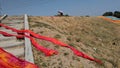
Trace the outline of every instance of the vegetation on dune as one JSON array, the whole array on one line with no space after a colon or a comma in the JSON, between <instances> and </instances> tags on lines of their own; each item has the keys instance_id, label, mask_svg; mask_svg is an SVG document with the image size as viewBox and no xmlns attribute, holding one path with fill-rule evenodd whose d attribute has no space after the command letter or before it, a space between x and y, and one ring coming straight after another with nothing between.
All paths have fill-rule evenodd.
<instances>
[{"instance_id":1,"label":"vegetation on dune","mask_svg":"<svg viewBox=\"0 0 120 68\"><path fill-rule=\"evenodd\" d=\"M102 15L105 16L113 16L113 12L106 12Z\"/></svg>"},{"instance_id":2,"label":"vegetation on dune","mask_svg":"<svg viewBox=\"0 0 120 68\"><path fill-rule=\"evenodd\" d=\"M115 11L114 14L114 16L120 18L120 11Z\"/></svg>"},{"instance_id":3,"label":"vegetation on dune","mask_svg":"<svg viewBox=\"0 0 120 68\"><path fill-rule=\"evenodd\" d=\"M119 18L120 18L120 11L117 11L113 12L106 12L102 15L105 16L113 16Z\"/></svg>"}]
</instances>

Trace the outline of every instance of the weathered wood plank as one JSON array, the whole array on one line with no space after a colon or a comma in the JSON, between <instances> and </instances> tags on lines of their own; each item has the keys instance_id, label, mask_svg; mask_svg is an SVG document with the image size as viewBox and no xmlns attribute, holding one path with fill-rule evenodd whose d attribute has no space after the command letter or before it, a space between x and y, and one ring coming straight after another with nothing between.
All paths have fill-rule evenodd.
<instances>
[{"instance_id":1,"label":"weathered wood plank","mask_svg":"<svg viewBox=\"0 0 120 68\"><path fill-rule=\"evenodd\" d=\"M1 18L0 16L0 24L1 22L1 21L7 17L7 15L5 13Z\"/></svg>"},{"instance_id":2,"label":"weathered wood plank","mask_svg":"<svg viewBox=\"0 0 120 68\"><path fill-rule=\"evenodd\" d=\"M30 62L33 63L34 63L33 54L30 40L29 38L25 37L25 60ZM29 29L28 18L26 13L24 16L24 23L25 29ZM29 35L29 33L24 33L27 35Z\"/></svg>"}]
</instances>

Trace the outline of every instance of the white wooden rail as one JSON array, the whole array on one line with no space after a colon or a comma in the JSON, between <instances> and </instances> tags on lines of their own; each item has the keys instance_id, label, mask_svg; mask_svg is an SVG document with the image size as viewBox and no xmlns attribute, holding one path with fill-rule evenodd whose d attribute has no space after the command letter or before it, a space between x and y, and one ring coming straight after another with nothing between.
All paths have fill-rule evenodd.
<instances>
[{"instance_id":1,"label":"white wooden rail","mask_svg":"<svg viewBox=\"0 0 120 68\"><path fill-rule=\"evenodd\" d=\"M25 60L30 62L33 63L34 63L33 53L32 50L31 43L29 38L25 37ZM27 14L25 14L24 17L24 25L25 29L27 29L28 31L29 27ZM29 35L29 33L24 33L27 35Z\"/></svg>"},{"instance_id":2,"label":"white wooden rail","mask_svg":"<svg viewBox=\"0 0 120 68\"><path fill-rule=\"evenodd\" d=\"M1 17L0 18L0 22L8 16L5 14Z\"/></svg>"}]
</instances>

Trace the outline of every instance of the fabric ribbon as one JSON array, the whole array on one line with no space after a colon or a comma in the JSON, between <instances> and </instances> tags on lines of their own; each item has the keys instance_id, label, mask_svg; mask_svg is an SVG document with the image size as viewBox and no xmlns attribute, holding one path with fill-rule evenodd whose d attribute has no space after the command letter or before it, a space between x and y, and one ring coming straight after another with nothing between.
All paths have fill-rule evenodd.
<instances>
[{"instance_id":1,"label":"fabric ribbon","mask_svg":"<svg viewBox=\"0 0 120 68\"><path fill-rule=\"evenodd\" d=\"M34 47L38 50L42 51L46 56L50 56L54 54L57 54L58 52L54 50L46 48L38 44L35 40L35 39L30 36L26 35L20 35L10 34L3 31L0 31L0 35L1 34L4 36L11 37L12 36L16 36L18 38L24 38L25 37L30 38L31 41Z\"/></svg>"},{"instance_id":2,"label":"fabric ribbon","mask_svg":"<svg viewBox=\"0 0 120 68\"><path fill-rule=\"evenodd\" d=\"M0 68L38 68L38 66L32 63L28 62L24 60L22 60L18 58L7 52L1 48L0 49Z\"/></svg>"},{"instance_id":3,"label":"fabric ribbon","mask_svg":"<svg viewBox=\"0 0 120 68\"><path fill-rule=\"evenodd\" d=\"M18 34L22 34L20 35L16 35L5 33L7 32L0 31L0 34L2 34L6 36L16 36L17 38L21 38L25 37L30 38L31 41L34 46L39 50L45 53L45 55L50 56L53 54L57 54L58 52L54 50L48 49L39 45L34 39L35 38L36 38L48 41L60 46L66 47L72 50L75 55L88 59L92 61L94 61L100 64L102 63L100 60L93 58L79 51L71 46L68 45L56 39L44 36L42 36L33 32L34 31L28 30L18 30L14 28L8 26L0 23L0 26L5 28L8 29L12 30L13 32L17 32ZM31 36L26 35L23 33L29 33ZM46 50L48 51L43 51Z\"/></svg>"}]
</instances>

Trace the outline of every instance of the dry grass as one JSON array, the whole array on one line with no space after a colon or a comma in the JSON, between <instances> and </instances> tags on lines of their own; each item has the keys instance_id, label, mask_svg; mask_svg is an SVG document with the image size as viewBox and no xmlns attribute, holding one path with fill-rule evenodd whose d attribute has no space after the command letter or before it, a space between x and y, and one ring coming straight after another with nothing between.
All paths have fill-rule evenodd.
<instances>
[{"instance_id":1,"label":"dry grass","mask_svg":"<svg viewBox=\"0 0 120 68\"><path fill-rule=\"evenodd\" d=\"M119 68L120 64L120 33L119 28L120 30L120 26L119 24L115 24L104 20L96 17L38 17L30 16L29 18L30 24L30 28L35 32L42 35L55 38L60 40L66 43L91 56L99 59L102 60L103 64L101 65L97 64L94 62L84 59L80 57L75 56L72 52L72 51L66 48L62 47L60 47L49 42L38 40L37 41L44 46L48 48L54 49L59 51L59 54L54 56L49 57L45 57L42 52L37 51L33 46L33 48L35 63L42 68L110 68L114 67Z\"/></svg>"}]
</instances>

